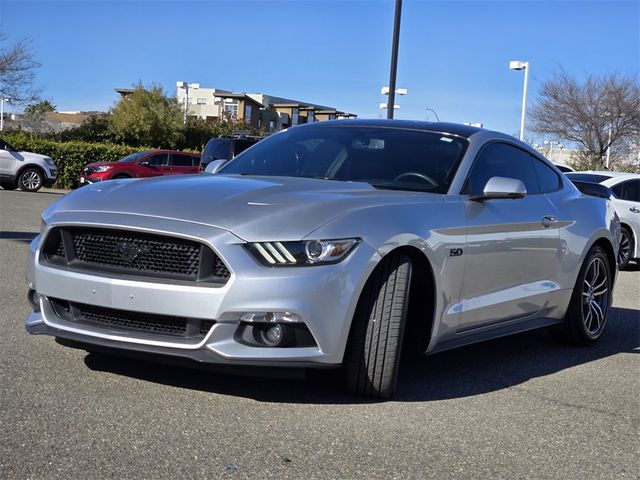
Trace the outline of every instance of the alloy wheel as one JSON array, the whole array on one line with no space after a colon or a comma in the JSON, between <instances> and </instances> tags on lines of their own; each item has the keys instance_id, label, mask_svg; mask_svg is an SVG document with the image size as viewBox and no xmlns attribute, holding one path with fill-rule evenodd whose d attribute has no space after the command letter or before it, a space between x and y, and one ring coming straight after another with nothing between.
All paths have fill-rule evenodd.
<instances>
[{"instance_id":1,"label":"alloy wheel","mask_svg":"<svg viewBox=\"0 0 640 480\"><path fill-rule=\"evenodd\" d=\"M602 258L594 257L588 267L584 278L582 296L582 306L583 320L585 331L592 337L598 337L604 328L609 304L609 282L607 269Z\"/></svg>"},{"instance_id":2,"label":"alloy wheel","mask_svg":"<svg viewBox=\"0 0 640 480\"><path fill-rule=\"evenodd\" d=\"M629 237L626 232L622 231L621 239L618 254L618 265L622 265L626 264L631 253L631 246Z\"/></svg>"},{"instance_id":3,"label":"alloy wheel","mask_svg":"<svg viewBox=\"0 0 640 480\"><path fill-rule=\"evenodd\" d=\"M40 175L36 172L31 170L22 175L22 184L26 189L31 190L39 189L41 180Z\"/></svg>"}]
</instances>

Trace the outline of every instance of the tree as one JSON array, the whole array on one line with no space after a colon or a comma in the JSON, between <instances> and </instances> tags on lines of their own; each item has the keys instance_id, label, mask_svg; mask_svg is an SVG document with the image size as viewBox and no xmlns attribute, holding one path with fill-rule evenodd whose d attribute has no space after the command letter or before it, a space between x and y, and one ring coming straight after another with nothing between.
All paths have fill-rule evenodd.
<instances>
[{"instance_id":1,"label":"tree","mask_svg":"<svg viewBox=\"0 0 640 480\"><path fill-rule=\"evenodd\" d=\"M182 135L182 122L183 116L181 108L174 97L168 97L160 85L155 84L145 87L140 83L135 88L133 92L121 98L112 110L110 118L110 129L115 139L119 142L134 146L148 146L166 148L174 148Z\"/></svg>"},{"instance_id":2,"label":"tree","mask_svg":"<svg viewBox=\"0 0 640 480\"><path fill-rule=\"evenodd\" d=\"M24 113L25 115L36 116L43 116L47 113L56 111L56 107L50 100L44 100L39 102L30 104L25 108Z\"/></svg>"},{"instance_id":3,"label":"tree","mask_svg":"<svg viewBox=\"0 0 640 480\"><path fill-rule=\"evenodd\" d=\"M582 84L565 72L560 71L542 85L539 97L532 106L531 115L534 131L556 138L561 138L576 144L580 151L576 162L580 168L602 168L605 163L607 149L611 148L610 154L614 155L618 147L628 140L640 136L640 88L637 75L623 76L617 73L610 74L600 77L589 75Z\"/></svg>"},{"instance_id":4,"label":"tree","mask_svg":"<svg viewBox=\"0 0 640 480\"><path fill-rule=\"evenodd\" d=\"M6 41L6 36L0 33L0 97L10 100L18 104L36 100L41 92L34 85L36 70L40 65L34 58L30 42L24 39L19 41L14 45L10 47L5 47L1 45Z\"/></svg>"}]
</instances>

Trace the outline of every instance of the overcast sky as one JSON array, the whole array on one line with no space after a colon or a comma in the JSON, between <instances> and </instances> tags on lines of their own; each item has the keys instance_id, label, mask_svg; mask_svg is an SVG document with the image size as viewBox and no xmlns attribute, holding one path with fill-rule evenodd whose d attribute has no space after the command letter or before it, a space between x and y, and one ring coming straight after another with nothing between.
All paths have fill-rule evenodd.
<instances>
[{"instance_id":1,"label":"overcast sky","mask_svg":"<svg viewBox=\"0 0 640 480\"><path fill-rule=\"evenodd\" d=\"M8 37L7 45L19 38L30 37L39 63L38 81L44 89L44 97L53 101L60 110L108 110L118 98L113 88L158 82L173 95L178 79L240 92L258 92L328 105L369 118L385 115L377 106L385 100L379 89L388 83L394 9L394 1L168 1L62 1L0 0L0 28ZM542 82L560 68L577 77L611 72L634 73L640 69L640 1L517 1L418 1L404 0L399 54L398 87L407 88L409 94L396 100L401 106L395 117L410 119L435 119L427 107L434 109L442 120L458 122L483 122L485 127L514 134L519 128L523 73L508 70L509 59L530 61L530 100L534 99Z\"/></svg>"}]
</instances>

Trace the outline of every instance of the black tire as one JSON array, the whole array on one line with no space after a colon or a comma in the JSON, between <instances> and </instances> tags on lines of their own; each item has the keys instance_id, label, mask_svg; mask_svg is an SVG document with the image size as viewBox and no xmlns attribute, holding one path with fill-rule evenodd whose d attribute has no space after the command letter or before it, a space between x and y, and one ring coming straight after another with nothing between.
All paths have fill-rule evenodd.
<instances>
[{"instance_id":1,"label":"black tire","mask_svg":"<svg viewBox=\"0 0 640 480\"><path fill-rule=\"evenodd\" d=\"M396 384L409 298L412 264L407 256L399 254L390 254L378 266L365 286L356 309L345 356L344 366L347 390L352 394L373 398L389 398L393 395Z\"/></svg>"},{"instance_id":2,"label":"black tire","mask_svg":"<svg viewBox=\"0 0 640 480\"><path fill-rule=\"evenodd\" d=\"M27 168L21 172L18 178L18 184L19 188L23 191L32 192L36 192L43 186L44 180L44 176L41 170L37 168Z\"/></svg>"},{"instance_id":3,"label":"black tire","mask_svg":"<svg viewBox=\"0 0 640 480\"><path fill-rule=\"evenodd\" d=\"M563 335L565 339L574 344L581 345L590 345L596 342L602 335L606 326L608 310L611 304L612 294L611 296L612 280L610 262L603 248L599 246L593 246L587 255L577 279L563 326Z\"/></svg>"},{"instance_id":4,"label":"black tire","mask_svg":"<svg viewBox=\"0 0 640 480\"><path fill-rule=\"evenodd\" d=\"M621 239L619 247L617 262L618 260L618 268L622 270L626 268L631 260L632 255L635 250L635 244L632 232L628 228L623 226L621 229Z\"/></svg>"},{"instance_id":5,"label":"black tire","mask_svg":"<svg viewBox=\"0 0 640 480\"><path fill-rule=\"evenodd\" d=\"M0 187L1 187L6 190L14 190L17 188L17 184L15 182L5 181L1 181L0 183Z\"/></svg>"}]
</instances>

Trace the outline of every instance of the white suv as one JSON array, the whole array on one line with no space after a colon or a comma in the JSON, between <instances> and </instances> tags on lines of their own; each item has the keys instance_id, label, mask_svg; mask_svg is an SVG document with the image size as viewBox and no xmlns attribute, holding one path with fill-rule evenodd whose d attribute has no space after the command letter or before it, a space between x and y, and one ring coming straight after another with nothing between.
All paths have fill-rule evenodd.
<instances>
[{"instance_id":1,"label":"white suv","mask_svg":"<svg viewBox=\"0 0 640 480\"><path fill-rule=\"evenodd\" d=\"M49 187L55 183L56 177L56 166L54 161L50 157L31 152L19 151L0 138L0 186L6 190L15 190L18 186L21 190L33 192L38 191L42 186Z\"/></svg>"}]
</instances>

